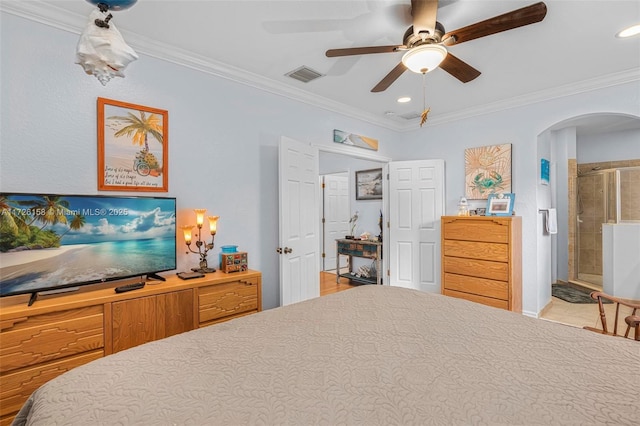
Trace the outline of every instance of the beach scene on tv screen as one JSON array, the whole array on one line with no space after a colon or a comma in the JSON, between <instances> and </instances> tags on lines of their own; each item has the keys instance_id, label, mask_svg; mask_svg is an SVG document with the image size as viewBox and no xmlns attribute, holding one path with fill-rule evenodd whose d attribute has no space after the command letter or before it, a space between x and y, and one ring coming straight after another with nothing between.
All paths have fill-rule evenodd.
<instances>
[{"instance_id":1,"label":"beach scene on tv screen","mask_svg":"<svg viewBox=\"0 0 640 426\"><path fill-rule=\"evenodd\" d=\"M176 229L175 198L35 195L0 194L0 295L30 292L40 289L113 279L175 269L176 250L175 233Z\"/></svg>"}]
</instances>

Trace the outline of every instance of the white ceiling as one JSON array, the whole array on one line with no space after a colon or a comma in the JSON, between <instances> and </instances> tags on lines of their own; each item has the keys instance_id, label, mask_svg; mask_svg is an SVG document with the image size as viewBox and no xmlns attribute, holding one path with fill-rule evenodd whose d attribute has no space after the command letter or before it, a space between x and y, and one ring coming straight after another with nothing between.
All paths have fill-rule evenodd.
<instances>
[{"instance_id":1,"label":"white ceiling","mask_svg":"<svg viewBox=\"0 0 640 426\"><path fill-rule=\"evenodd\" d=\"M423 76L406 71L385 93L370 93L371 89L401 60L402 52L327 59L325 51L331 48L401 44L403 35L410 24L410 0L272 1L199 1L139 0L131 9L114 13L113 21L128 43L140 53L184 63L199 69L398 129L417 128L418 119L408 120L401 115L418 114L423 110ZM439 68L426 75L426 106L431 108L429 123L538 101L591 88L640 78L640 36L620 40L614 35L626 26L640 23L640 0L613 1L545 0L549 12L542 22L454 46L449 51L482 72L478 79L464 84ZM21 1L2 1L2 9L79 33L94 6L83 0ZM536 0L441 0L437 19L449 31L532 4ZM306 66L326 75L309 83L303 83L284 75L301 66ZM396 98L411 95L413 102L398 105Z\"/></svg>"}]
</instances>

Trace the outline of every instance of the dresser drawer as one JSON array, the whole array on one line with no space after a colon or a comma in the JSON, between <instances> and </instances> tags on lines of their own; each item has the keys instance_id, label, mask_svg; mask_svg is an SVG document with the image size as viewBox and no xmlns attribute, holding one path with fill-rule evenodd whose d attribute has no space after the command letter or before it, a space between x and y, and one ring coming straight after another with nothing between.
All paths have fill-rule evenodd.
<instances>
[{"instance_id":1,"label":"dresser drawer","mask_svg":"<svg viewBox=\"0 0 640 426\"><path fill-rule=\"evenodd\" d=\"M380 247L380 243L377 244L364 241L359 241L355 240L352 242L337 241L337 252L341 254L354 256L358 257L371 258L376 259L378 256L378 248Z\"/></svg>"},{"instance_id":2,"label":"dresser drawer","mask_svg":"<svg viewBox=\"0 0 640 426\"><path fill-rule=\"evenodd\" d=\"M6 372L18 368L66 357L88 351L104 348L104 338L103 329L104 325L103 304L89 307L27 317L22 320L14 320L12 325L4 328L2 332L2 344L0 348L0 372Z\"/></svg>"},{"instance_id":3,"label":"dresser drawer","mask_svg":"<svg viewBox=\"0 0 640 426\"><path fill-rule=\"evenodd\" d=\"M26 368L1 376L2 383L0 397L0 414L3 416L17 412L28 398L35 390L48 381L74 368L104 356L102 349L76 356L70 357L63 360L58 360L36 366Z\"/></svg>"},{"instance_id":4,"label":"dresser drawer","mask_svg":"<svg viewBox=\"0 0 640 426\"><path fill-rule=\"evenodd\" d=\"M447 223L443 228L443 239L474 241L504 243L508 243L510 240L508 220L496 218L488 218L484 217L480 218L466 217L463 219L453 219Z\"/></svg>"},{"instance_id":5,"label":"dresser drawer","mask_svg":"<svg viewBox=\"0 0 640 426\"><path fill-rule=\"evenodd\" d=\"M504 281L499 281L475 277L466 276L448 273L444 273L444 286L445 290L452 290L484 296L497 299L508 300L509 298L509 293L508 282Z\"/></svg>"},{"instance_id":6,"label":"dresser drawer","mask_svg":"<svg viewBox=\"0 0 640 426\"><path fill-rule=\"evenodd\" d=\"M509 246L505 244L455 240L445 240L443 247L443 255L476 259L489 260L493 261L508 262L509 258Z\"/></svg>"},{"instance_id":7,"label":"dresser drawer","mask_svg":"<svg viewBox=\"0 0 640 426\"><path fill-rule=\"evenodd\" d=\"M503 217L487 216L442 216L441 221L441 253L442 257L441 270L441 290L443 294L468 300L495 307L520 312L522 308L522 286L521 269L522 265L521 238L522 219L516 216Z\"/></svg>"},{"instance_id":8,"label":"dresser drawer","mask_svg":"<svg viewBox=\"0 0 640 426\"><path fill-rule=\"evenodd\" d=\"M497 262L446 256L443 259L443 272L495 280L502 281L509 281L509 264L501 262Z\"/></svg>"},{"instance_id":9,"label":"dresser drawer","mask_svg":"<svg viewBox=\"0 0 640 426\"><path fill-rule=\"evenodd\" d=\"M444 295L463 299L493 307L509 310L509 305L508 301L504 300L495 299L474 294L467 293L450 290L444 290Z\"/></svg>"},{"instance_id":10,"label":"dresser drawer","mask_svg":"<svg viewBox=\"0 0 640 426\"><path fill-rule=\"evenodd\" d=\"M247 312L258 310L258 277L253 277L246 279L241 279L231 282L215 285L203 287L199 289L198 297L199 309L199 325L223 318L233 316Z\"/></svg>"}]
</instances>

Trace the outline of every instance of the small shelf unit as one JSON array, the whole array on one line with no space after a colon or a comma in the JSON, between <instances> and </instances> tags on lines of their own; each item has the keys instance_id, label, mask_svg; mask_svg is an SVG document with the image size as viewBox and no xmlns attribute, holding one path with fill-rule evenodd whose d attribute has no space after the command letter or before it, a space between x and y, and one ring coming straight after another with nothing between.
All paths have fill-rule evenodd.
<instances>
[{"instance_id":1,"label":"small shelf unit","mask_svg":"<svg viewBox=\"0 0 640 426\"><path fill-rule=\"evenodd\" d=\"M336 280L338 283L341 277L350 279L351 281L363 284L373 284L382 285L382 242L366 240L344 239L336 239L336 273L337 275ZM376 268L376 277L359 277L352 273L352 257L358 257L371 259L375 260ZM345 255L349 257L349 269L348 273L340 273L340 263L339 259L340 255Z\"/></svg>"}]
</instances>

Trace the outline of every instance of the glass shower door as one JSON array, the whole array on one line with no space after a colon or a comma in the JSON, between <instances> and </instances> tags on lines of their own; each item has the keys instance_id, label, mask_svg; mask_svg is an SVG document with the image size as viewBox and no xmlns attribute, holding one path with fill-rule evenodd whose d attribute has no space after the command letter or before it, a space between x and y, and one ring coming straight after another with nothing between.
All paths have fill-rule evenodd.
<instances>
[{"instance_id":1,"label":"glass shower door","mask_svg":"<svg viewBox=\"0 0 640 426\"><path fill-rule=\"evenodd\" d=\"M576 253L576 264L578 281L600 288L602 287L602 224L611 220L615 221L615 191L610 190L611 186L615 187L615 175L606 171L599 171L583 174L578 177L577 193L578 201L576 243L575 247ZM614 199L609 195L613 193Z\"/></svg>"}]
</instances>

